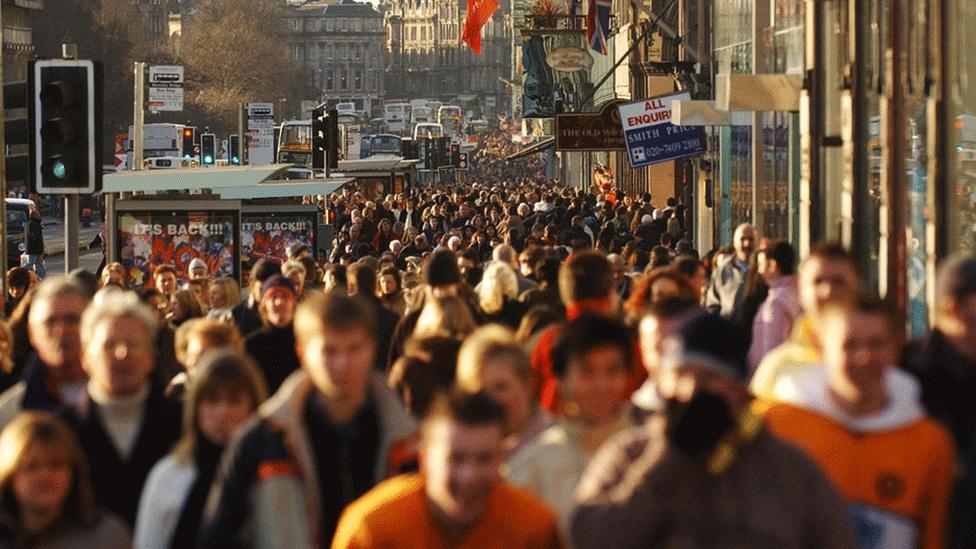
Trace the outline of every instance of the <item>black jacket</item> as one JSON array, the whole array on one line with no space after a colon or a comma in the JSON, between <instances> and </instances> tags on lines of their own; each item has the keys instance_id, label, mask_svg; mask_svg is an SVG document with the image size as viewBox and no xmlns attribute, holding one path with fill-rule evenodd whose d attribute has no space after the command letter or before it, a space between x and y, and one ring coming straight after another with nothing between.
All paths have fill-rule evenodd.
<instances>
[{"instance_id":1,"label":"black jacket","mask_svg":"<svg viewBox=\"0 0 976 549\"><path fill-rule=\"evenodd\" d=\"M25 235L25 250L28 255L42 255L44 252L44 244L41 220L36 218L31 218L26 226Z\"/></svg>"},{"instance_id":2,"label":"black jacket","mask_svg":"<svg viewBox=\"0 0 976 549\"><path fill-rule=\"evenodd\" d=\"M117 515L133 527L144 483L152 467L170 451L180 434L180 407L164 397L161 391L153 388L145 403L145 412L133 451L126 461L120 456L103 424L98 405L87 395L79 409L68 411L67 418L74 428L80 443L88 459L97 504Z\"/></svg>"},{"instance_id":3,"label":"black jacket","mask_svg":"<svg viewBox=\"0 0 976 549\"><path fill-rule=\"evenodd\" d=\"M242 337L246 337L251 333L261 328L263 323L257 308L253 308L249 306L249 298L245 300L233 307L231 312L236 326Z\"/></svg>"},{"instance_id":4,"label":"black jacket","mask_svg":"<svg viewBox=\"0 0 976 549\"><path fill-rule=\"evenodd\" d=\"M274 394L289 375L301 367L295 350L295 337L293 327L290 325L285 328L278 328L269 325L265 325L245 338L245 346L248 353L254 358L263 374L270 394Z\"/></svg>"}]
</instances>

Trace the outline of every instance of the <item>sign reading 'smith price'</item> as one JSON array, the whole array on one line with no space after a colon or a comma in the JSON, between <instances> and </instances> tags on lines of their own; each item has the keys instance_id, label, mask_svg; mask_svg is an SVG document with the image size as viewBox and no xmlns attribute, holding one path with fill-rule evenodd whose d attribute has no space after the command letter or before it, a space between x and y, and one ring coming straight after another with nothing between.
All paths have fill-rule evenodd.
<instances>
[{"instance_id":1,"label":"sign reading 'smith price'","mask_svg":"<svg viewBox=\"0 0 976 549\"><path fill-rule=\"evenodd\" d=\"M674 100L691 100L690 92L678 92L618 106L630 167L635 168L702 154L705 150L705 141L701 128L676 126L671 123L671 107Z\"/></svg>"}]
</instances>

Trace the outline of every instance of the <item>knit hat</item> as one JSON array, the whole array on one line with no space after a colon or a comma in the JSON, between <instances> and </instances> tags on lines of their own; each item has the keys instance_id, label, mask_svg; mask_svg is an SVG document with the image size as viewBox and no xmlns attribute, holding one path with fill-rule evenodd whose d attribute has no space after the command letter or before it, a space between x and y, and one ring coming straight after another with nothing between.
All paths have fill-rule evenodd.
<instances>
[{"instance_id":1,"label":"knit hat","mask_svg":"<svg viewBox=\"0 0 976 549\"><path fill-rule=\"evenodd\" d=\"M641 220L641 224L646 224L650 223L654 220L653 219L652 215L648 214L646 214L642 216Z\"/></svg>"},{"instance_id":2,"label":"knit hat","mask_svg":"<svg viewBox=\"0 0 976 549\"><path fill-rule=\"evenodd\" d=\"M290 291L293 296L297 294L295 284L288 278L279 274L275 274L269 278L262 284L261 291L262 298L267 295L269 291L277 289L284 289Z\"/></svg>"},{"instance_id":3,"label":"knit hat","mask_svg":"<svg viewBox=\"0 0 976 549\"><path fill-rule=\"evenodd\" d=\"M188 270L189 272L193 272L194 270L201 269L208 270L205 262L199 258L195 258L189 263Z\"/></svg>"},{"instance_id":4,"label":"knit hat","mask_svg":"<svg viewBox=\"0 0 976 549\"><path fill-rule=\"evenodd\" d=\"M461 282L461 275L458 266L455 254L449 250L443 249L438 249L428 258L425 270L426 283L431 286L442 286L454 284Z\"/></svg>"},{"instance_id":5,"label":"knit hat","mask_svg":"<svg viewBox=\"0 0 976 549\"><path fill-rule=\"evenodd\" d=\"M682 322L679 327L665 342L661 368L695 367L702 368L745 382L747 376L745 362L746 348L745 337L731 322L715 314L698 313L689 317Z\"/></svg>"}]
</instances>

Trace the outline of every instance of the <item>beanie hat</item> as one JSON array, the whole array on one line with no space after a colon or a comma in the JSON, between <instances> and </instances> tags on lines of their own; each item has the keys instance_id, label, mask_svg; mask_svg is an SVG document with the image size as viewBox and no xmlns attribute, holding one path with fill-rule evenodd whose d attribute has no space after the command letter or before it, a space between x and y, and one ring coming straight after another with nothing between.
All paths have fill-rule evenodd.
<instances>
[{"instance_id":1,"label":"beanie hat","mask_svg":"<svg viewBox=\"0 0 976 549\"><path fill-rule=\"evenodd\" d=\"M296 294L296 288L294 283L288 278L279 274L275 274L269 278L262 284L261 291L262 297L266 296L269 291L276 289L287 289L294 297Z\"/></svg>"},{"instance_id":2,"label":"beanie hat","mask_svg":"<svg viewBox=\"0 0 976 549\"><path fill-rule=\"evenodd\" d=\"M729 321L715 314L700 313L694 314L683 321L678 328L665 342L661 368L694 367L703 368L743 382L748 378L745 363L746 347L744 335Z\"/></svg>"},{"instance_id":3,"label":"beanie hat","mask_svg":"<svg viewBox=\"0 0 976 549\"><path fill-rule=\"evenodd\" d=\"M646 214L642 216L641 220L641 224L646 224L650 223L654 220L653 219L652 215L648 214Z\"/></svg>"},{"instance_id":4,"label":"beanie hat","mask_svg":"<svg viewBox=\"0 0 976 549\"><path fill-rule=\"evenodd\" d=\"M286 254L288 258L293 258L304 252L308 251L308 247L303 243L299 242L295 242L286 247Z\"/></svg>"},{"instance_id":5,"label":"beanie hat","mask_svg":"<svg viewBox=\"0 0 976 549\"><path fill-rule=\"evenodd\" d=\"M431 286L442 286L454 284L461 282L461 275L458 266L455 254L449 250L443 249L438 249L428 258L425 270L426 283Z\"/></svg>"},{"instance_id":6,"label":"beanie hat","mask_svg":"<svg viewBox=\"0 0 976 549\"><path fill-rule=\"evenodd\" d=\"M199 258L194 258L190 263L187 270L191 272L198 269L203 269L208 270L208 269L204 261Z\"/></svg>"}]
</instances>

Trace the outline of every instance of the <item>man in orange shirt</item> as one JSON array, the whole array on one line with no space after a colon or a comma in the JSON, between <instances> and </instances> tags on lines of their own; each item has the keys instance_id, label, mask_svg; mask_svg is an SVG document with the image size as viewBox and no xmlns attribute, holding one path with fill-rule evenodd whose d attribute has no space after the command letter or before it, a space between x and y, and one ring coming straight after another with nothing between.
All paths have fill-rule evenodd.
<instances>
[{"instance_id":1,"label":"man in orange shirt","mask_svg":"<svg viewBox=\"0 0 976 549\"><path fill-rule=\"evenodd\" d=\"M874 298L858 297L826 307L821 317L820 338L825 367L801 370L785 375L774 387L773 396L781 402L770 409L766 417L769 428L775 434L803 449L820 465L847 502L862 548L945 548L947 508L955 461L953 441L945 429L926 415L920 402L918 382L908 374L894 367L901 347L898 324L884 303Z\"/></svg>"},{"instance_id":2,"label":"man in orange shirt","mask_svg":"<svg viewBox=\"0 0 976 549\"><path fill-rule=\"evenodd\" d=\"M403 549L476 548L558 549L562 546L553 512L533 496L504 482L500 476L499 468L505 457L504 409L484 393L455 393L439 398L431 408L423 425L419 474L399 476L382 483L348 506L340 519L332 545L333 549L396 547Z\"/></svg>"}]
</instances>

